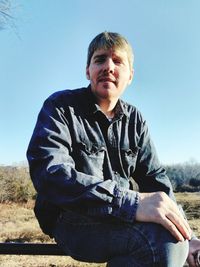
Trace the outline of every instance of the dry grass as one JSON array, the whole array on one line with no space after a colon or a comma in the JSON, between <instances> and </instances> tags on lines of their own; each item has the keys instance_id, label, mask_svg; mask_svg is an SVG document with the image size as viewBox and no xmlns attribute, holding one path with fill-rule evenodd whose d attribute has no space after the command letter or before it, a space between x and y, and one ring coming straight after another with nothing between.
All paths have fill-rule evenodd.
<instances>
[{"instance_id":1,"label":"dry grass","mask_svg":"<svg viewBox=\"0 0 200 267\"><path fill-rule=\"evenodd\" d=\"M185 212L188 219L190 225L192 229L198 238L200 238L200 194L199 192L197 193L177 193L176 196L177 200L182 206Z\"/></svg>"},{"instance_id":2,"label":"dry grass","mask_svg":"<svg viewBox=\"0 0 200 267\"><path fill-rule=\"evenodd\" d=\"M12 241L29 242L53 242L50 238L42 233L36 220L33 211L32 207L32 203L27 205L13 204L0 204L0 242ZM61 256L16 256L2 255L0 258L0 267L84 267L88 266L93 267L104 267L106 264L95 264L83 263L76 261L69 257Z\"/></svg>"},{"instance_id":3,"label":"dry grass","mask_svg":"<svg viewBox=\"0 0 200 267\"><path fill-rule=\"evenodd\" d=\"M33 203L29 203L25 205L15 204L0 204L0 242L11 241L34 242L54 242L50 238L42 233L37 222L33 213L32 204ZM105 264L96 264L82 263L74 260L69 257L59 256L14 256L2 255L0 258L0 267L88 267L105 267ZM176 195L177 201L182 204L186 213L191 226L194 231L199 238L200 236L200 213L199 215L200 207L200 193L180 193Z\"/></svg>"}]
</instances>

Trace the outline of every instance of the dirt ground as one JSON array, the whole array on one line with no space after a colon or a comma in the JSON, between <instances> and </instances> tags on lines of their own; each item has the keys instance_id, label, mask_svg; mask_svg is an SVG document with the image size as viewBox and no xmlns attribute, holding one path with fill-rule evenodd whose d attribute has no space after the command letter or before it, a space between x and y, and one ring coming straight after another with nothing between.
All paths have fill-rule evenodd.
<instances>
[{"instance_id":1,"label":"dirt ground","mask_svg":"<svg viewBox=\"0 0 200 267\"><path fill-rule=\"evenodd\" d=\"M16 204L0 204L0 242L6 242L10 241L17 242L52 242L48 236L44 235L41 231L33 213L33 203L29 203L24 205ZM88 267L105 267L105 264L95 264L83 263L76 261L69 257L61 256L16 256L0 255L0 267ZM176 196L178 202L182 205L184 210L186 214L191 227L197 236L200 237L200 193L177 193Z\"/></svg>"}]
</instances>

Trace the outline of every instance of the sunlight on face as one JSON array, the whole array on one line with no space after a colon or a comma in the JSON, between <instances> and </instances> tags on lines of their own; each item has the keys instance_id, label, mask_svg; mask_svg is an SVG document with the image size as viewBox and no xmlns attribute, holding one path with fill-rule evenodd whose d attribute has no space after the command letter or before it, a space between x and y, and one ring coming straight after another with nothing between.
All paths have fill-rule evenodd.
<instances>
[{"instance_id":1,"label":"sunlight on face","mask_svg":"<svg viewBox=\"0 0 200 267\"><path fill-rule=\"evenodd\" d=\"M91 59L90 65L86 69L86 73L87 77L90 81L92 90L98 100L98 98L110 100L114 99L118 99L124 91L127 86L131 83L133 76L133 69L130 68L127 52L121 49L115 50L111 49L107 50L103 49L100 49L95 51Z\"/></svg>"}]
</instances>

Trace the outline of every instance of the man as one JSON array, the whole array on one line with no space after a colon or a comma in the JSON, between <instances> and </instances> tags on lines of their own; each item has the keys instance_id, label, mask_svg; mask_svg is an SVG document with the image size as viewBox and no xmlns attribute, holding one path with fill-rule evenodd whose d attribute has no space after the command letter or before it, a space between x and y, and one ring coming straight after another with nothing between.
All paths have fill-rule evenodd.
<instances>
[{"instance_id":1,"label":"man","mask_svg":"<svg viewBox=\"0 0 200 267\"><path fill-rule=\"evenodd\" d=\"M200 247L199 240L190 238L192 234L187 221L177 207L170 182L164 170L160 165L144 119L136 108L122 101L120 97L133 78L133 55L131 47L127 40L119 34L110 32L103 32L95 37L89 45L86 72L90 85L86 88L57 92L46 100L39 114L38 119L27 153L31 177L38 194L35 208L35 212L43 231L53 237L67 254L78 260L90 262L106 262L109 267L127 266L148 267L155 266L182 267L187 257L191 267L195 266L194 254ZM132 184L133 178L138 185L139 192L134 190Z\"/></svg>"}]
</instances>

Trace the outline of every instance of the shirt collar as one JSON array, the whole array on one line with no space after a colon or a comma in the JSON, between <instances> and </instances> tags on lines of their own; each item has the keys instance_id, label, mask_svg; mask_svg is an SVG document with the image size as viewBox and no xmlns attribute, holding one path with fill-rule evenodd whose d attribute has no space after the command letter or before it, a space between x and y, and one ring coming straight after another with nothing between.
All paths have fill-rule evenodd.
<instances>
[{"instance_id":1,"label":"shirt collar","mask_svg":"<svg viewBox=\"0 0 200 267\"><path fill-rule=\"evenodd\" d=\"M127 104L120 99L119 99L114 109L115 113L115 114L114 118L120 118L124 115L128 117L129 115L127 111ZM88 94L90 105L89 103L90 108L90 112L94 114L96 114L98 112L102 112L99 106L96 102L96 100L91 90L91 86L89 85L87 89L88 89L89 96Z\"/></svg>"}]
</instances>

